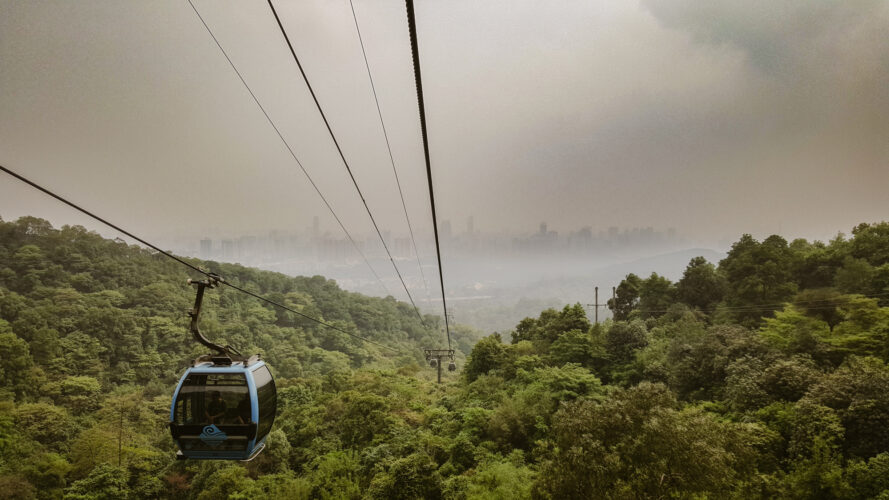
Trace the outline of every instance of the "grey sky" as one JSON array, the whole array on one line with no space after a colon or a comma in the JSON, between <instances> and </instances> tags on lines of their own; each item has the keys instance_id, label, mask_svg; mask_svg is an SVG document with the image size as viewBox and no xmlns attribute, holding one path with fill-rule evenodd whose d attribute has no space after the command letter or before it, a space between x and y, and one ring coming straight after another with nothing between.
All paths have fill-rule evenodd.
<instances>
[{"instance_id":1,"label":"grey sky","mask_svg":"<svg viewBox=\"0 0 889 500\"><path fill-rule=\"evenodd\" d=\"M889 13L888 1L581 1L417 1L418 26L437 199L441 213L458 227L471 214L480 230L533 230L541 220L558 230L620 226L676 227L680 232L705 239L734 238L743 232L826 238L859 222L885 219L889 203ZM338 228L185 0L148 2L0 0L0 162L146 237L222 235L306 227L316 214L331 233ZM347 0L279 2L282 19L371 207L383 227L402 234L406 229ZM316 182L352 232L365 235L372 229L265 2L194 0L198 8ZM424 238L431 230L404 7L402 0L356 0L356 7L412 220ZM7 220L27 213L96 228L55 202L5 177L0 182L0 214Z\"/></svg>"}]
</instances>

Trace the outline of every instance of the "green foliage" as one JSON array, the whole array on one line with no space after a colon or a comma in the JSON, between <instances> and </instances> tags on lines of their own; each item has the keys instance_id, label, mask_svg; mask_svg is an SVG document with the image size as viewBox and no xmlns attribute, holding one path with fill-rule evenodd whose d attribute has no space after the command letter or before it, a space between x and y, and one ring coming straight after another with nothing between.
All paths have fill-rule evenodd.
<instances>
[{"instance_id":1,"label":"green foliage","mask_svg":"<svg viewBox=\"0 0 889 500\"><path fill-rule=\"evenodd\" d=\"M555 415L555 447L552 460L545 464L535 487L541 496L556 498L626 498L632 496L654 498L684 495L723 496L740 482L744 476L755 468L756 454L747 443L760 441L759 430L754 426L724 423L703 411L693 408L680 410L674 397L664 386L644 383L634 388L617 392L605 402L584 401L567 405Z\"/></svg>"},{"instance_id":2,"label":"green foliage","mask_svg":"<svg viewBox=\"0 0 889 500\"><path fill-rule=\"evenodd\" d=\"M704 257L695 257L690 261L676 287L677 299L690 306L704 310L709 309L715 304L721 301L725 293L726 283L723 277L717 273L715 266L707 261Z\"/></svg>"},{"instance_id":3,"label":"green foliage","mask_svg":"<svg viewBox=\"0 0 889 500\"><path fill-rule=\"evenodd\" d=\"M73 421L64 409L45 403L27 403L18 406L13 413L16 427L32 439L51 448L58 448L65 443L68 438L76 433L76 428Z\"/></svg>"},{"instance_id":4,"label":"green foliage","mask_svg":"<svg viewBox=\"0 0 889 500\"><path fill-rule=\"evenodd\" d=\"M876 273L874 268L865 259L856 259L848 255L843 262L843 266L837 270L834 279L834 286L843 293L869 293L872 287L871 283L874 278Z\"/></svg>"},{"instance_id":5,"label":"green foliage","mask_svg":"<svg viewBox=\"0 0 889 500\"><path fill-rule=\"evenodd\" d=\"M567 363L574 363L589 367L593 365L595 361L604 355L594 342L592 337L589 333L578 330L572 330L563 334L550 346L549 353L549 362L555 365L561 365Z\"/></svg>"},{"instance_id":6,"label":"green foliage","mask_svg":"<svg viewBox=\"0 0 889 500\"><path fill-rule=\"evenodd\" d=\"M585 332L589 331L591 325L582 306L578 303L573 305L567 305L560 311L549 309L542 311L538 319L526 318L519 323L512 335L512 343L515 344L522 341L530 341L547 345L557 340L561 335L574 330Z\"/></svg>"},{"instance_id":7,"label":"green foliage","mask_svg":"<svg viewBox=\"0 0 889 500\"><path fill-rule=\"evenodd\" d=\"M535 477L533 470L521 464L517 465L507 461L500 462L486 462L479 467L469 481L465 493L467 499L480 500L494 500L508 498L518 500L531 498L531 490Z\"/></svg>"},{"instance_id":8,"label":"green foliage","mask_svg":"<svg viewBox=\"0 0 889 500\"><path fill-rule=\"evenodd\" d=\"M606 331L605 336L604 348L610 361L615 365L620 365L628 363L631 361L636 351L646 346L649 342L647 329L644 323L638 320L629 323L619 322L613 323L610 328Z\"/></svg>"},{"instance_id":9,"label":"green foliage","mask_svg":"<svg viewBox=\"0 0 889 500\"><path fill-rule=\"evenodd\" d=\"M247 477L245 468L235 466L229 466L220 469L213 473L206 481L205 488L196 496L197 500L210 500L224 498L240 497L239 493L249 488L252 480Z\"/></svg>"},{"instance_id":10,"label":"green foliage","mask_svg":"<svg viewBox=\"0 0 889 500\"><path fill-rule=\"evenodd\" d=\"M764 318L764 326L760 329L760 333L767 343L776 348L787 352L814 355L819 351L819 342L828 337L830 329L828 324L820 320L806 316L792 306L776 313L774 318Z\"/></svg>"},{"instance_id":11,"label":"green foliage","mask_svg":"<svg viewBox=\"0 0 889 500\"><path fill-rule=\"evenodd\" d=\"M623 321L628 319L633 309L638 305L640 292L642 284L642 280L634 274L630 273L621 282L615 289L615 296L607 301L607 305L612 312L615 320Z\"/></svg>"},{"instance_id":12,"label":"green foliage","mask_svg":"<svg viewBox=\"0 0 889 500\"><path fill-rule=\"evenodd\" d=\"M846 431L842 449L849 455L864 458L870 457L889 449L889 368L880 359L872 358L851 357L839 369L828 375L810 390L804 399L831 408L836 411Z\"/></svg>"},{"instance_id":13,"label":"green foliage","mask_svg":"<svg viewBox=\"0 0 889 500\"><path fill-rule=\"evenodd\" d=\"M502 343L500 335L495 333L478 341L473 348L463 370L464 375L470 383L475 380L481 375L486 374L493 370L501 367L506 360L507 347Z\"/></svg>"},{"instance_id":14,"label":"green foliage","mask_svg":"<svg viewBox=\"0 0 889 500\"><path fill-rule=\"evenodd\" d=\"M354 391L347 391L327 403L327 417L329 421L333 422L338 435L345 444L350 446L370 444L377 436L382 436L389 432L393 423L389 416L389 402L386 398L373 394L364 394Z\"/></svg>"},{"instance_id":15,"label":"green foliage","mask_svg":"<svg viewBox=\"0 0 889 500\"><path fill-rule=\"evenodd\" d=\"M402 499L407 500L440 498L441 490L441 479L437 471L437 464L426 453L414 453L403 458L399 458L388 462L383 465L383 469L374 476L367 493L370 498L381 499Z\"/></svg>"},{"instance_id":16,"label":"green foliage","mask_svg":"<svg viewBox=\"0 0 889 500\"><path fill-rule=\"evenodd\" d=\"M767 348L754 332L739 326L718 325L705 330L700 328L688 329L677 334L670 342L666 358L671 384L682 399L701 400L715 399L721 395L728 372L728 367L733 361L750 357L761 357Z\"/></svg>"},{"instance_id":17,"label":"green foliage","mask_svg":"<svg viewBox=\"0 0 889 500\"><path fill-rule=\"evenodd\" d=\"M64 500L115 500L128 498L127 471L107 464L102 464L93 469L87 477L73 483L65 492Z\"/></svg>"},{"instance_id":18,"label":"green foliage","mask_svg":"<svg viewBox=\"0 0 889 500\"><path fill-rule=\"evenodd\" d=\"M879 266L889 263L889 223L884 222L869 224L863 223L853 228L852 233L854 237L850 242L850 255L855 258L864 259L870 264L874 266Z\"/></svg>"},{"instance_id":19,"label":"green foliage","mask_svg":"<svg viewBox=\"0 0 889 500\"><path fill-rule=\"evenodd\" d=\"M324 277L290 277L227 264L193 261L243 287L401 350L394 356L223 287L206 296L201 327L210 338L263 354L274 369L279 392L279 414L262 454L247 464L176 461L167 426L171 390L187 361L202 352L188 338L184 311L194 298L179 266L155 254L69 225L57 230L41 219L26 218L0 223L0 498L186 498L468 498L889 498L889 296L888 224L864 224L826 244L771 236L760 243L745 234L718 267L695 257L675 285L659 274L626 276L609 303L615 318L593 327L579 304L544 310L517 323L509 343L461 325L453 329L461 375L440 386L423 363L422 348L438 341L436 317L421 323L407 304L345 292Z\"/></svg>"},{"instance_id":20,"label":"green foliage","mask_svg":"<svg viewBox=\"0 0 889 500\"><path fill-rule=\"evenodd\" d=\"M659 317L666 313L668 308L673 304L676 298L676 289L670 280L653 272L648 278L642 281L639 290L639 308L642 312L643 317Z\"/></svg>"},{"instance_id":21,"label":"green foliage","mask_svg":"<svg viewBox=\"0 0 889 500\"><path fill-rule=\"evenodd\" d=\"M33 382L32 371L33 362L30 355L28 343L11 332L8 323L0 319L0 387L13 393L16 399L20 399L28 392L34 388L30 386Z\"/></svg>"},{"instance_id":22,"label":"green foliage","mask_svg":"<svg viewBox=\"0 0 889 500\"><path fill-rule=\"evenodd\" d=\"M761 316L768 316L769 310L777 310L782 303L790 299L797 292L797 286L793 279L793 270L796 265L796 257L783 238L775 235L768 237L761 244L745 233L740 240L733 245L726 258L720 262L719 268L728 281L727 301L730 306L750 308L761 305L766 309L761 310L736 312L735 316L744 324L756 324Z\"/></svg>"}]
</instances>

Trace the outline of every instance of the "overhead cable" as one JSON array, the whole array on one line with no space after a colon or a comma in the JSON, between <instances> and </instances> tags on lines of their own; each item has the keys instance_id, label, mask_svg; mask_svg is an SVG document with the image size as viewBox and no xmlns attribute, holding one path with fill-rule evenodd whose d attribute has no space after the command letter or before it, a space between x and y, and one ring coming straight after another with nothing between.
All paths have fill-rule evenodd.
<instances>
[{"instance_id":1,"label":"overhead cable","mask_svg":"<svg viewBox=\"0 0 889 500\"><path fill-rule=\"evenodd\" d=\"M297 156L287 140L283 136L278 128L256 96L211 29L205 21L191 0L188 1L193 10L244 86L252 98L287 149L312 186L345 234L354 248L364 261L372 273L387 295L391 295L388 289L352 236L331 206Z\"/></svg>"},{"instance_id":2,"label":"overhead cable","mask_svg":"<svg viewBox=\"0 0 889 500\"><path fill-rule=\"evenodd\" d=\"M381 109L366 52L353 1L349 0L353 18L361 48L371 88L378 113L379 120L386 144L390 161L395 178L400 197L403 210L408 227L412 244L415 252L418 267L423 281L427 296L427 300L429 300L429 295L428 284L420 262L419 249L416 242L409 215L407 210L403 192L397 170L395 164L391 146L386 127L382 116Z\"/></svg>"},{"instance_id":3,"label":"overhead cable","mask_svg":"<svg viewBox=\"0 0 889 500\"><path fill-rule=\"evenodd\" d=\"M233 289L251 296L279 308L295 314L316 323L354 338L393 352L399 352L398 350L358 335L349 332L334 325L308 315L289 307L223 280L214 274L206 271L172 254L91 212L53 192L18 174L1 165L0 170L75 209L80 212L146 246L202 275L216 279L221 283Z\"/></svg>"},{"instance_id":4,"label":"overhead cable","mask_svg":"<svg viewBox=\"0 0 889 500\"><path fill-rule=\"evenodd\" d=\"M426 323L415 303L413 298L394 260L376 221L358 184L339 144L333 132L329 122L312 87L302 66L278 14L271 0L268 0L268 4L274 16L280 30L286 42L295 62L312 97L337 150L343 162L355 188L362 202L386 253L417 315L424 324Z\"/></svg>"},{"instance_id":5,"label":"overhead cable","mask_svg":"<svg viewBox=\"0 0 889 500\"><path fill-rule=\"evenodd\" d=\"M442 299L445 321L445 328L447 336L448 348L451 348L448 314L441 259L441 253L436 211L427 132L426 118L421 75L415 17L413 5L413 0L406 0L406 5L415 80L423 145L432 216L437 259Z\"/></svg>"}]
</instances>

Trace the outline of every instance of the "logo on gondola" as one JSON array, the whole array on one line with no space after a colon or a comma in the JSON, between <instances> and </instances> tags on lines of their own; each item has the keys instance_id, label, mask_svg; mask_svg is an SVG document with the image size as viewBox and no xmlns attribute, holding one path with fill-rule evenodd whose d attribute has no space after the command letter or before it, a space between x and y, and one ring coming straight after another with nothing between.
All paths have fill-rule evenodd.
<instances>
[{"instance_id":1,"label":"logo on gondola","mask_svg":"<svg viewBox=\"0 0 889 500\"><path fill-rule=\"evenodd\" d=\"M204 443L212 447L217 446L227 439L227 434L214 425L212 424L204 427L202 434L199 437Z\"/></svg>"}]
</instances>

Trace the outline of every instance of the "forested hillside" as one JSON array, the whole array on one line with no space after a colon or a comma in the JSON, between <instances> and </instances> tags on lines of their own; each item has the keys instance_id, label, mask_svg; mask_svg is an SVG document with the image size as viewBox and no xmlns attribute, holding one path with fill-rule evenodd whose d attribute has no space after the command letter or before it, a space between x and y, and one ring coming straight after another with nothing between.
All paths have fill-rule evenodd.
<instances>
[{"instance_id":1,"label":"forested hillside","mask_svg":"<svg viewBox=\"0 0 889 500\"><path fill-rule=\"evenodd\" d=\"M15 222L0 222L0 470L0 498L57 498L65 494L70 498L119 497L126 492L137 498L199 494L201 489L188 486L197 471L215 471L214 464L174 464L175 449L166 428L172 389L188 362L207 350L190 339L186 311L192 307L195 290L187 285L188 269L164 256L74 227L52 228L47 221L26 216ZM390 298L378 299L344 291L324 277L294 278L235 265L196 261L192 263L224 276L228 281L345 330L395 349L393 353L264 303L224 286L206 293L200 327L207 337L251 353L260 352L273 368L281 395L281 410L293 402L324 394L337 394L349 401L343 391L354 387L353 370L362 368L381 377L394 376L393 368L414 374L423 362L422 347L442 347L443 336L437 316L425 316L423 325L411 306ZM289 447L282 431L289 419L282 417L271 438L270 452L258 462L269 462L250 473L289 471ZM455 347L468 352L475 337L468 328L455 328ZM355 405L365 405L362 394Z\"/></svg>"},{"instance_id":2,"label":"forested hillside","mask_svg":"<svg viewBox=\"0 0 889 500\"><path fill-rule=\"evenodd\" d=\"M265 451L251 463L178 462L166 425L171 394L178 374L202 349L189 340L185 313L194 298L183 267L165 257L70 226L55 230L44 220L25 218L0 225L0 498L786 498L889 498L889 306L889 223L857 226L849 239L839 237L827 244L770 237L761 242L744 235L719 264L694 258L677 284L658 276L626 276L611 304L616 320L592 326L579 304L533 314L510 330L478 340L471 328L455 329L457 344L470 356L441 387L431 381L420 348L441 345L440 325L430 316L423 325L408 304L345 292L323 277L297 278L212 262L193 262L247 288L400 351L389 353L223 287L208 293L201 322L206 335L254 352L262 352L274 370L279 388L279 414Z\"/></svg>"}]
</instances>

